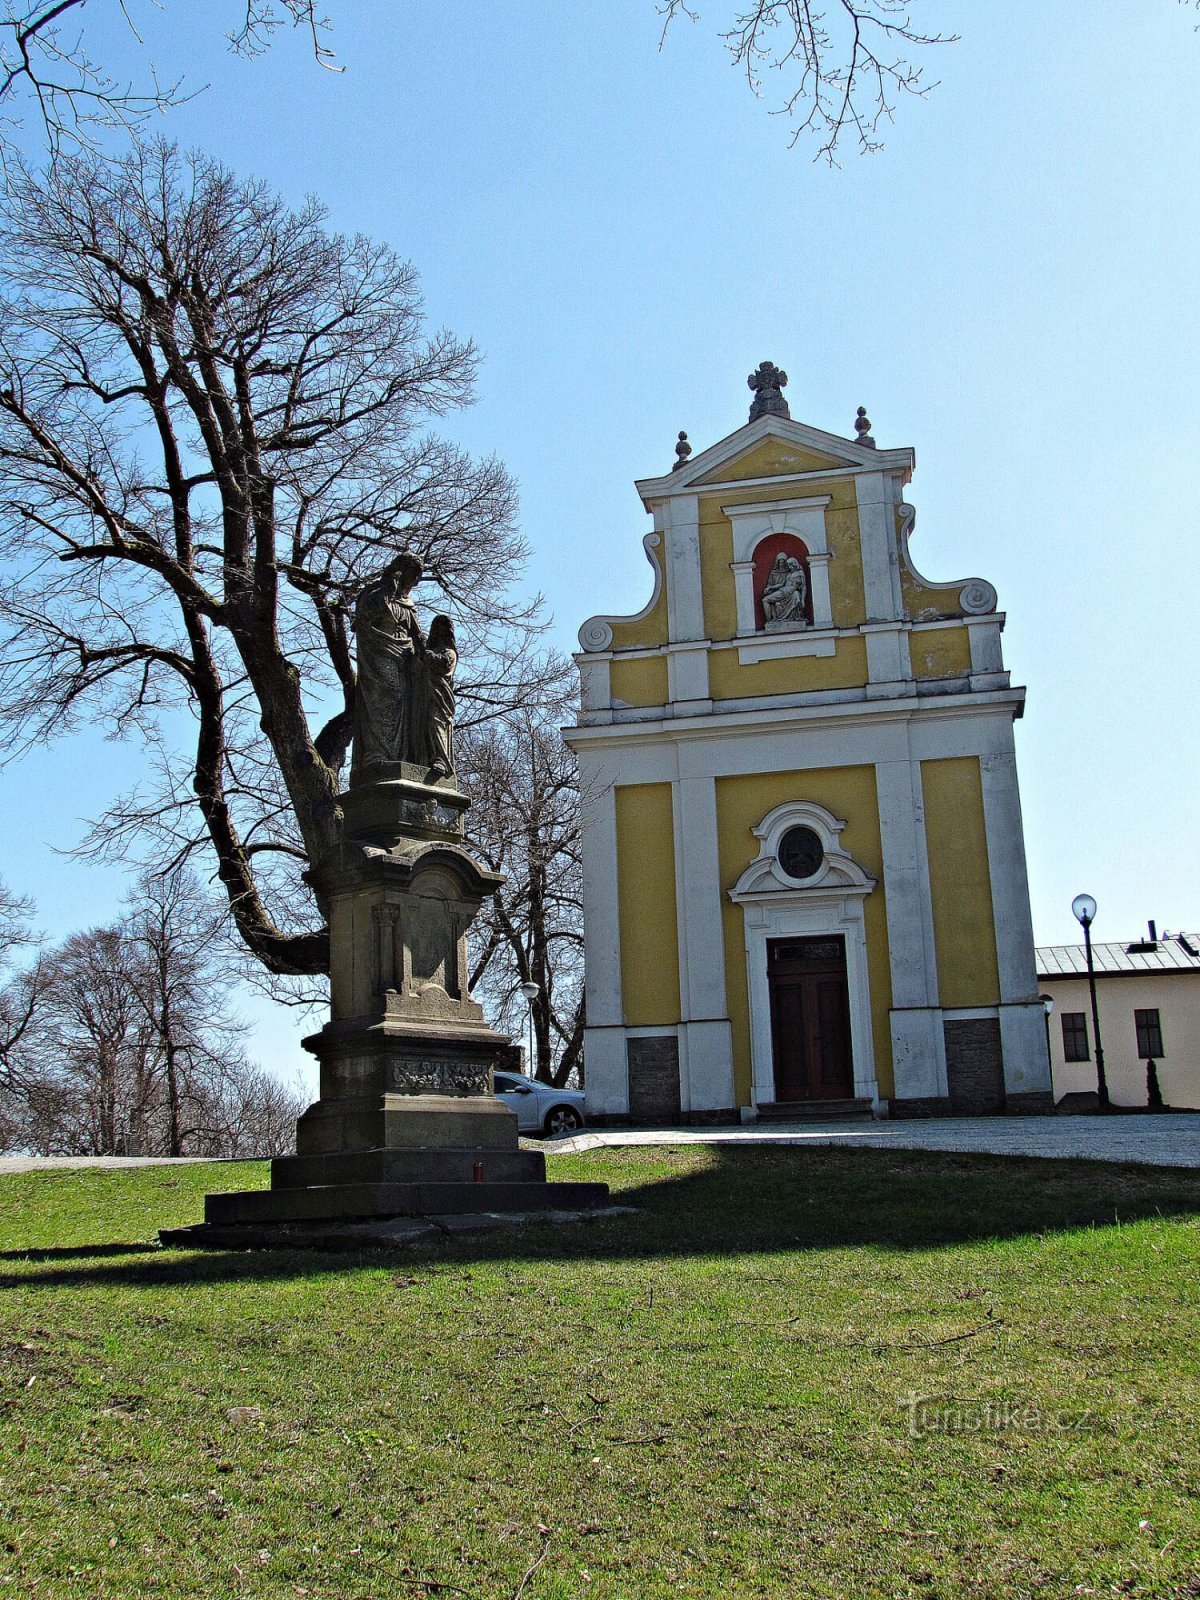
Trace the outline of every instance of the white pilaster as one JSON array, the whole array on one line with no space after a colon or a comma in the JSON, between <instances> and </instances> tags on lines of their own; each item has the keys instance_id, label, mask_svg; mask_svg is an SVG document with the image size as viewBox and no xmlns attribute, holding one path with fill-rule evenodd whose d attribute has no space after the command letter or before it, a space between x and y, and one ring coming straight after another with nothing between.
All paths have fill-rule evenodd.
<instances>
[{"instance_id":1,"label":"white pilaster","mask_svg":"<svg viewBox=\"0 0 1200 1600\"><path fill-rule=\"evenodd\" d=\"M739 635L753 634L756 630L755 625L755 610L753 586L753 574L754 562L750 559L731 562L734 582Z\"/></svg>"},{"instance_id":2,"label":"white pilaster","mask_svg":"<svg viewBox=\"0 0 1200 1600\"><path fill-rule=\"evenodd\" d=\"M832 626L832 616L829 574L829 564L832 558L828 551L811 551L809 557L809 565L813 619L813 627Z\"/></svg>"},{"instance_id":3,"label":"white pilaster","mask_svg":"<svg viewBox=\"0 0 1200 1600\"><path fill-rule=\"evenodd\" d=\"M589 1027L585 1027L584 1042L586 1110L589 1116L625 1116L629 1110L628 1075L625 1029L618 1027Z\"/></svg>"},{"instance_id":4,"label":"white pilaster","mask_svg":"<svg viewBox=\"0 0 1200 1600\"><path fill-rule=\"evenodd\" d=\"M732 1108L735 1104L731 1028L727 1012L721 888L718 861L716 790L712 777L683 777L673 785L676 891L681 1017L681 1080L686 1073L685 1109L691 1112Z\"/></svg>"},{"instance_id":5,"label":"white pilaster","mask_svg":"<svg viewBox=\"0 0 1200 1600\"><path fill-rule=\"evenodd\" d=\"M866 641L868 668L868 697L901 692L912 676L909 636L911 625L905 621L864 624L861 631Z\"/></svg>"},{"instance_id":6,"label":"white pilaster","mask_svg":"<svg viewBox=\"0 0 1200 1600\"><path fill-rule=\"evenodd\" d=\"M920 768L909 752L906 758L879 762L876 766L892 990L891 1024L896 1098L942 1098L948 1095L944 1037L939 995Z\"/></svg>"},{"instance_id":7,"label":"white pilaster","mask_svg":"<svg viewBox=\"0 0 1200 1600\"><path fill-rule=\"evenodd\" d=\"M585 946L585 982L588 1022L591 1027L621 1025L623 1021L621 984L615 788L605 764L592 760L580 759L582 806L581 850L585 925L589 931Z\"/></svg>"},{"instance_id":8,"label":"white pilaster","mask_svg":"<svg viewBox=\"0 0 1200 1600\"><path fill-rule=\"evenodd\" d=\"M607 656L596 658L580 655L575 658L580 672L581 698L581 709L584 713L606 711L611 708L611 659Z\"/></svg>"},{"instance_id":9,"label":"white pilaster","mask_svg":"<svg viewBox=\"0 0 1200 1600\"><path fill-rule=\"evenodd\" d=\"M894 524L894 495L888 477L882 471L859 474L855 477L867 617L869 621L891 620L904 616L899 577L897 541Z\"/></svg>"},{"instance_id":10,"label":"white pilaster","mask_svg":"<svg viewBox=\"0 0 1200 1600\"><path fill-rule=\"evenodd\" d=\"M990 616L978 618L970 617L965 618L969 641L971 669L972 674L990 674L1003 672L1004 668L1001 640L1001 624L998 617Z\"/></svg>"},{"instance_id":11,"label":"white pilaster","mask_svg":"<svg viewBox=\"0 0 1200 1600\"><path fill-rule=\"evenodd\" d=\"M981 756L980 764L1001 1004L1000 1016L1006 1090L1011 1093L1045 1092L1051 1088L1043 1012L1039 999L1020 800L1011 725L1008 725L1006 747Z\"/></svg>"},{"instance_id":12,"label":"white pilaster","mask_svg":"<svg viewBox=\"0 0 1200 1600\"><path fill-rule=\"evenodd\" d=\"M668 604L669 638L671 642L701 640L705 637L699 539L698 496L688 495L666 500L656 511L656 524L660 519L665 548L665 571Z\"/></svg>"},{"instance_id":13,"label":"white pilaster","mask_svg":"<svg viewBox=\"0 0 1200 1600\"><path fill-rule=\"evenodd\" d=\"M683 709L685 714L698 714L711 710L707 644L702 644L695 649L681 648L671 649L667 655L668 679L668 693L671 703L688 702Z\"/></svg>"}]
</instances>

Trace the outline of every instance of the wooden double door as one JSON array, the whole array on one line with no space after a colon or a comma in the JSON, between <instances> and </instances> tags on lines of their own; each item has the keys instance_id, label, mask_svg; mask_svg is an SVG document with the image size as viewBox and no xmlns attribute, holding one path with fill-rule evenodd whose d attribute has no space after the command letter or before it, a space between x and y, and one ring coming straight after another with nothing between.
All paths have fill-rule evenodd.
<instances>
[{"instance_id":1,"label":"wooden double door","mask_svg":"<svg viewBox=\"0 0 1200 1600\"><path fill-rule=\"evenodd\" d=\"M783 1102L836 1100L854 1098L854 1083L845 941L841 935L768 940L768 974L776 1101Z\"/></svg>"}]
</instances>

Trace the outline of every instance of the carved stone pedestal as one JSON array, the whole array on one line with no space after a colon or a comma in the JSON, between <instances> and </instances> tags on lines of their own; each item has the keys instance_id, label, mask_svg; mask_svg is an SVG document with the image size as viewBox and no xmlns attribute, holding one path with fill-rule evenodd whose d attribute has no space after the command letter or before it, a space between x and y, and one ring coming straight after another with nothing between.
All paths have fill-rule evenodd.
<instances>
[{"instance_id":1,"label":"carved stone pedestal","mask_svg":"<svg viewBox=\"0 0 1200 1600\"><path fill-rule=\"evenodd\" d=\"M228 1244L230 1227L311 1222L450 1213L596 1208L609 1202L605 1184L546 1183L544 1156L519 1149L516 1117L492 1095L492 1067L506 1038L492 1031L469 993L466 935L483 902L504 880L479 864L459 842L466 799L446 784L424 785L404 774L351 791L343 797L347 839L310 872L310 879L329 915L331 952L331 1018L319 1033L303 1041L320 1061L320 1098L298 1119L296 1156L273 1160L270 1190L206 1196L205 1221ZM207 1243L201 1228L172 1231L165 1243Z\"/></svg>"}]
</instances>

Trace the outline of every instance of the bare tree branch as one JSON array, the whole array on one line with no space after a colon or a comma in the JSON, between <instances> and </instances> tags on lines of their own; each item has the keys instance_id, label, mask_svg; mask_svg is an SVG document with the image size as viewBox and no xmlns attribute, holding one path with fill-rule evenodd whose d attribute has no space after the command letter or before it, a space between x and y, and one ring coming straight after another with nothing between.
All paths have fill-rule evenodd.
<instances>
[{"instance_id":1,"label":"bare tree branch","mask_svg":"<svg viewBox=\"0 0 1200 1600\"><path fill-rule=\"evenodd\" d=\"M722 41L755 98L764 98L766 77L775 73L786 87L775 112L793 120L791 145L810 133L820 142L815 156L835 165L839 142L850 133L862 154L881 149L880 125L891 121L896 103L904 94L923 98L937 85L926 80L924 69L897 52L956 42L958 35L925 32L912 24L912 13L919 0L755 0L750 4L740 4L729 27L721 31ZM660 48L672 23L681 16L697 22L700 15L683 0L657 0L663 24Z\"/></svg>"},{"instance_id":2,"label":"bare tree branch","mask_svg":"<svg viewBox=\"0 0 1200 1600\"><path fill-rule=\"evenodd\" d=\"M87 0L12 0L0 8L0 162L8 158L12 137L29 115L41 129L49 158L88 150L103 129L119 129L136 135L154 115L191 100L206 86L185 90L182 77L164 85L149 67L146 82L138 86L114 78L89 49L87 24L101 7L86 12ZM314 60L322 67L340 72L328 41L330 23L313 0L243 0L240 23L225 35L231 49L250 58L268 49L278 31L289 25L309 33ZM108 14L118 11L133 38L142 43L134 17L137 0L109 1Z\"/></svg>"},{"instance_id":3,"label":"bare tree branch","mask_svg":"<svg viewBox=\"0 0 1200 1600\"><path fill-rule=\"evenodd\" d=\"M459 739L458 780L475 798L467 816L468 844L507 880L485 906L473 929L471 982L503 1028L520 1038L528 1010L521 984L537 985L532 1007L535 1075L559 1087L582 1068L583 1010L580 839L580 798L574 758L560 737L558 726L573 717L575 674L571 662L549 653L537 661L536 690L523 704L468 729Z\"/></svg>"}]
</instances>

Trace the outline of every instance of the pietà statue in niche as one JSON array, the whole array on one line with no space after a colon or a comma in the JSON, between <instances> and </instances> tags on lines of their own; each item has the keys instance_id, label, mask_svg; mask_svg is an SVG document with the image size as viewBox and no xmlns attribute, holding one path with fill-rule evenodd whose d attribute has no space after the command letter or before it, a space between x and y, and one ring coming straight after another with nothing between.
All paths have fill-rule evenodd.
<instances>
[{"instance_id":1,"label":"piet\u00e0 statue in niche","mask_svg":"<svg viewBox=\"0 0 1200 1600\"><path fill-rule=\"evenodd\" d=\"M768 576L762 599L766 632L806 627L807 578L802 563L796 558L780 551Z\"/></svg>"},{"instance_id":2,"label":"piet\u00e0 statue in niche","mask_svg":"<svg viewBox=\"0 0 1200 1600\"><path fill-rule=\"evenodd\" d=\"M427 782L436 783L454 776L453 737L455 709L454 674L458 662L453 622L444 614L434 618L427 638L423 635L410 594L422 576L421 560L406 550L361 590L353 622L357 651L357 683L354 713L351 788L400 776L403 766L420 768Z\"/></svg>"}]
</instances>

